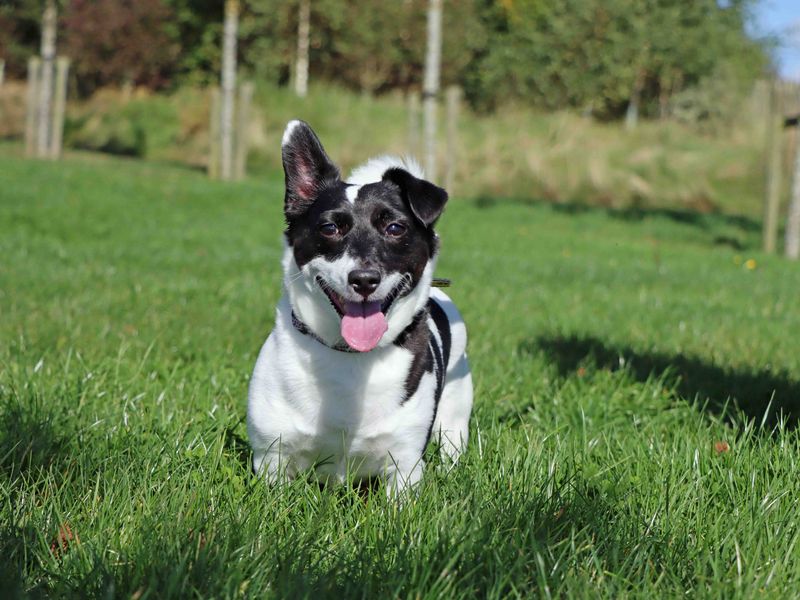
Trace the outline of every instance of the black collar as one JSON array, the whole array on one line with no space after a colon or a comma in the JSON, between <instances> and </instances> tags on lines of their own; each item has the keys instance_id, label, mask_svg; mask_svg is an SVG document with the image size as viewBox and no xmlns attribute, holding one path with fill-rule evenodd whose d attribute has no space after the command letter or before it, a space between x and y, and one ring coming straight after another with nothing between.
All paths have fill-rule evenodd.
<instances>
[{"instance_id":1,"label":"black collar","mask_svg":"<svg viewBox=\"0 0 800 600\"><path fill-rule=\"evenodd\" d=\"M336 351L354 353L359 352L349 347L346 343L337 344L333 346L329 345L309 329L308 326L299 319L292 309L292 324L295 328L298 331L302 334L307 335L323 345Z\"/></svg>"}]
</instances>

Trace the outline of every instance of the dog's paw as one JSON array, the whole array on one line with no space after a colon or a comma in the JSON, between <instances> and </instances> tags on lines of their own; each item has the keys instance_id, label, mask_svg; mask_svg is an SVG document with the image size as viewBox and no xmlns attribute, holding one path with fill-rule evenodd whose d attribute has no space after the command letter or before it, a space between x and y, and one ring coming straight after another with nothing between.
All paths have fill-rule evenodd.
<instances>
[{"instance_id":1,"label":"dog's paw","mask_svg":"<svg viewBox=\"0 0 800 600\"><path fill-rule=\"evenodd\" d=\"M281 481L286 480L288 476L286 466L281 464L280 455L276 452L254 452L253 457L253 469L256 475L260 477L270 486L275 485Z\"/></svg>"},{"instance_id":2,"label":"dog's paw","mask_svg":"<svg viewBox=\"0 0 800 600\"><path fill-rule=\"evenodd\" d=\"M402 505L416 497L422 477L424 469L424 461L418 460L411 469L406 469L397 468L387 471L385 478L385 487L387 498L397 502Z\"/></svg>"}]
</instances>

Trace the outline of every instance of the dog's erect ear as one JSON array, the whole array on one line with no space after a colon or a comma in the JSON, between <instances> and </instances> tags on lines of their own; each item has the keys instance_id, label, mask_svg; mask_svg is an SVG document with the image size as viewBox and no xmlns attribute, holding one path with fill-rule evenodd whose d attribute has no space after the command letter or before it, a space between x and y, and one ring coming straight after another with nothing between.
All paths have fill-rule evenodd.
<instances>
[{"instance_id":1,"label":"dog's erect ear","mask_svg":"<svg viewBox=\"0 0 800 600\"><path fill-rule=\"evenodd\" d=\"M404 199L408 204L415 217L427 227L432 226L441 214L448 198L447 191L427 181L418 178L402 168L393 168L386 171L383 176L383 181L390 181L398 186Z\"/></svg>"},{"instance_id":2,"label":"dog's erect ear","mask_svg":"<svg viewBox=\"0 0 800 600\"><path fill-rule=\"evenodd\" d=\"M293 120L287 124L282 140L282 159L285 176L285 212L287 216L301 215L314 201L320 190L328 184L337 181L340 177L339 171L329 158L315 133L307 123L299 120Z\"/></svg>"}]
</instances>

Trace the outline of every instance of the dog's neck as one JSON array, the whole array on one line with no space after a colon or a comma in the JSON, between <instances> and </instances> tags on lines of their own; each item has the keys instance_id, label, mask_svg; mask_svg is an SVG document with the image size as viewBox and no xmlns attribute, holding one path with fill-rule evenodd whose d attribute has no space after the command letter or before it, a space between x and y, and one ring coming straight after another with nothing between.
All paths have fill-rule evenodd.
<instances>
[{"instance_id":1,"label":"dog's neck","mask_svg":"<svg viewBox=\"0 0 800 600\"><path fill-rule=\"evenodd\" d=\"M323 345L336 351L354 353L358 353L358 351L352 349L345 343L337 343L333 345L329 345L321 338L313 333L309 327L298 318L294 310L291 310L291 316L292 324L295 329L302 334L310 337Z\"/></svg>"}]
</instances>

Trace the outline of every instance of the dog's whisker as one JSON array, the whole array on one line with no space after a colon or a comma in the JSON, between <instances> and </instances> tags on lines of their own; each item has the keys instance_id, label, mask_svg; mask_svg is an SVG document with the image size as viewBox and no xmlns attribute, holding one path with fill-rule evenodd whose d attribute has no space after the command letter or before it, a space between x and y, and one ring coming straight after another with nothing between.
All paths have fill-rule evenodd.
<instances>
[{"instance_id":1,"label":"dog's whisker","mask_svg":"<svg viewBox=\"0 0 800 600\"><path fill-rule=\"evenodd\" d=\"M291 276L287 277L286 281L289 285L290 284L294 283L300 280L304 275L301 271Z\"/></svg>"}]
</instances>

